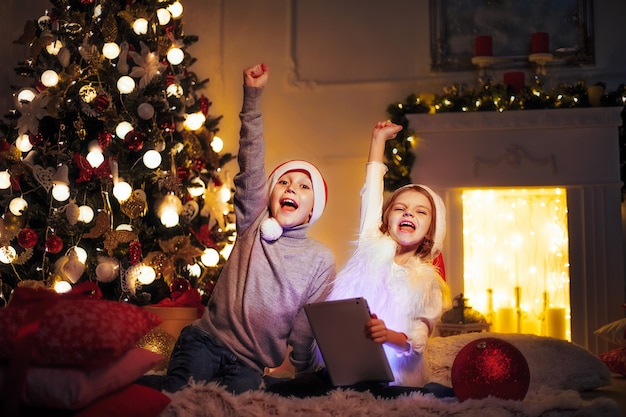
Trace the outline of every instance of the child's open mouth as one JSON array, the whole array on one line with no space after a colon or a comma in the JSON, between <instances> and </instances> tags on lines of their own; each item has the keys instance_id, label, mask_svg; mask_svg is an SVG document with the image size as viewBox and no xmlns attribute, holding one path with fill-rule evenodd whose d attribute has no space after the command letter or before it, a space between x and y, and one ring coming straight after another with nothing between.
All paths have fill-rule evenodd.
<instances>
[{"instance_id":1,"label":"child's open mouth","mask_svg":"<svg viewBox=\"0 0 626 417\"><path fill-rule=\"evenodd\" d=\"M399 225L400 230L408 229L412 230L411 231L416 229L416 226L412 223L408 221L402 221Z\"/></svg>"},{"instance_id":2,"label":"child's open mouth","mask_svg":"<svg viewBox=\"0 0 626 417\"><path fill-rule=\"evenodd\" d=\"M298 205L294 200L290 199L284 199L280 201L280 204L281 208L285 209L285 208L290 211L293 211L297 209L298 207Z\"/></svg>"}]
</instances>

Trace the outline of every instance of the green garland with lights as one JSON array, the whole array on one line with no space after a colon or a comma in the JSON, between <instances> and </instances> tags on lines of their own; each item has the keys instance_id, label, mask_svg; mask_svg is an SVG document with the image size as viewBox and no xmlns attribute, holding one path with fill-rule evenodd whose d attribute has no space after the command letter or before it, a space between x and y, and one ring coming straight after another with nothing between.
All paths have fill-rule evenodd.
<instances>
[{"instance_id":1,"label":"green garland with lights","mask_svg":"<svg viewBox=\"0 0 626 417\"><path fill-rule=\"evenodd\" d=\"M411 169L416 159L414 137L414 131L409 126L406 114L493 111L506 111L540 109L555 109L591 107L587 91L587 83L579 80L576 84L564 83L551 90L545 90L539 85L527 86L516 93L510 85L498 84L488 84L472 90L456 83L445 88L443 94L434 96L432 103L414 93L407 96L403 101L390 104L386 109L391 121L404 127L394 140L387 141L385 155L389 169L385 179L385 190L392 191L411 182ZM601 106L624 106L626 102L626 85L620 84L615 91L605 93L601 98ZM619 130L620 168L622 182L626 184L626 144L625 133L626 111L622 111L623 122ZM626 198L626 186L622 187L622 195Z\"/></svg>"}]
</instances>

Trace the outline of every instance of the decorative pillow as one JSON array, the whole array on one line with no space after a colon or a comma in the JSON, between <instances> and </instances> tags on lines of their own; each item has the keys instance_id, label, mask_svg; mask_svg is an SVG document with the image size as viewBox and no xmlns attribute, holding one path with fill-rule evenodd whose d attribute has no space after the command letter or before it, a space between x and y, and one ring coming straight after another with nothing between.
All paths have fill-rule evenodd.
<instances>
[{"instance_id":1,"label":"decorative pillow","mask_svg":"<svg viewBox=\"0 0 626 417\"><path fill-rule=\"evenodd\" d=\"M623 347L626 347L626 318L623 318L610 323L603 326L595 331L593 333L605 340Z\"/></svg>"},{"instance_id":2,"label":"decorative pillow","mask_svg":"<svg viewBox=\"0 0 626 417\"><path fill-rule=\"evenodd\" d=\"M60 367L52 367L46 368L40 367L30 368L27 373L27 379L23 397L23 404L35 407L46 407L60 409L79 409L98 399L132 383L158 363L163 360L162 356L142 348L131 348L121 358L101 368L89 369L80 369ZM6 379L6 373L3 368L0 372L0 391L4 390L7 385L13 382Z\"/></svg>"},{"instance_id":3,"label":"decorative pillow","mask_svg":"<svg viewBox=\"0 0 626 417\"><path fill-rule=\"evenodd\" d=\"M612 372L626 376L626 347L622 347L600 354L600 358L603 362Z\"/></svg>"},{"instance_id":4,"label":"decorative pillow","mask_svg":"<svg viewBox=\"0 0 626 417\"><path fill-rule=\"evenodd\" d=\"M478 338L489 337L499 338L512 344L520 350L527 361L530 371L530 389L546 386L558 389L567 389L583 391L609 385L611 376L609 369L599 358L585 349L570 342L554 338L522 334L504 334L485 332L481 333L469 333L446 337L434 337L429 340L425 353L426 367L432 381L451 387L451 370L453 362L458 352L468 343Z\"/></svg>"},{"instance_id":5,"label":"decorative pillow","mask_svg":"<svg viewBox=\"0 0 626 417\"><path fill-rule=\"evenodd\" d=\"M101 398L77 413L72 417L154 417L159 415L172 400L166 394L151 388L136 384L133 384L108 396Z\"/></svg>"},{"instance_id":6,"label":"decorative pillow","mask_svg":"<svg viewBox=\"0 0 626 417\"><path fill-rule=\"evenodd\" d=\"M32 364L44 365L98 366L119 357L162 321L159 317L135 305L121 302L81 297L66 297L55 295L51 296L47 290L31 291L29 294L35 294L31 302L10 302L8 306L0 310L0 358L11 358L23 353L17 345L18 333L26 323L32 323L33 317L39 320L39 328L32 343Z\"/></svg>"}]
</instances>

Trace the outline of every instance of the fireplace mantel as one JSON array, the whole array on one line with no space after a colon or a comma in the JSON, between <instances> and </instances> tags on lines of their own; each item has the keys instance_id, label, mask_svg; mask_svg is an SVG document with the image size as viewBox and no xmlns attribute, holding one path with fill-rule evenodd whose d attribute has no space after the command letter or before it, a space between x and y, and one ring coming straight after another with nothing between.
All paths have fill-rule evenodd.
<instances>
[{"instance_id":1,"label":"fireplace mantel","mask_svg":"<svg viewBox=\"0 0 626 417\"><path fill-rule=\"evenodd\" d=\"M407 115L410 128L416 132L416 160L412 170L412 181L430 185L442 195L447 206L448 233L445 244L446 270L453 294L463 293L463 233L461 192L465 188L560 186L567 188L570 253L570 303L572 314L572 341L597 353L609 349L606 343L592 333L600 326L624 316L625 286L622 231L618 128L621 124L621 107L589 108L460 113L418 114Z\"/></svg>"}]
</instances>

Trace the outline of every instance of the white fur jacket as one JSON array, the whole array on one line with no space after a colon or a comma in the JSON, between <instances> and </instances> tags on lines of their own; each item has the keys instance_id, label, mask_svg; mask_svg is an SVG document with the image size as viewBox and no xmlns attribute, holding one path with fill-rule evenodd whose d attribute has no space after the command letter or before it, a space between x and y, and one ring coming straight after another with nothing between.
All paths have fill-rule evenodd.
<instances>
[{"instance_id":1,"label":"white fur jacket","mask_svg":"<svg viewBox=\"0 0 626 417\"><path fill-rule=\"evenodd\" d=\"M396 380L392 384L407 386L421 386L427 381L422 360L422 355L428 339L440 317L451 305L449 289L434 266L415 257L407 265L401 266L394 263L396 244L388 235L379 234L375 237L361 237L357 248L345 267L338 273L330 295L330 299L340 299L356 297L364 297L368 302L371 312L383 320L388 328L406 334L411 348L406 354L399 354L391 348L384 347Z\"/></svg>"}]
</instances>

